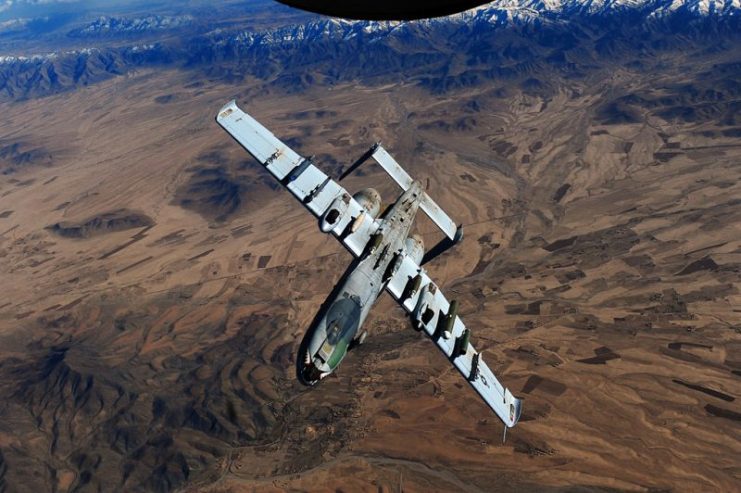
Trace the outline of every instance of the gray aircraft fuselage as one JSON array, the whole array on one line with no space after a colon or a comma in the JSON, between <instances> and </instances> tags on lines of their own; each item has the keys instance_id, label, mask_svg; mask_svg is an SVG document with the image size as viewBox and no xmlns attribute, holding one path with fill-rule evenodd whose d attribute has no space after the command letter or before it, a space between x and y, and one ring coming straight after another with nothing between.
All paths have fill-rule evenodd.
<instances>
[{"instance_id":1,"label":"gray aircraft fuselage","mask_svg":"<svg viewBox=\"0 0 741 493\"><path fill-rule=\"evenodd\" d=\"M371 240L363 255L355 259L325 302L307 332L297 357L297 377L303 384L313 385L334 371L354 344L362 325L389 278L389 273L400 252L413 248L413 243L409 236L410 230L424 194L421 184L414 181L409 189L403 193L381 219L375 242ZM422 248L416 261L421 261Z\"/></svg>"}]
</instances>

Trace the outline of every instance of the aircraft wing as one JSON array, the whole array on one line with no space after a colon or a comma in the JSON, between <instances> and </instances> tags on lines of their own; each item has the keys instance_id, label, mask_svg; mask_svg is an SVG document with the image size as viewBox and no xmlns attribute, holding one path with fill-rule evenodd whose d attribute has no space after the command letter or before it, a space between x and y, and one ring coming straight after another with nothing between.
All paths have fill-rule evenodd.
<instances>
[{"instance_id":1,"label":"aircraft wing","mask_svg":"<svg viewBox=\"0 0 741 493\"><path fill-rule=\"evenodd\" d=\"M241 110L233 100L220 109L215 119L226 131L279 181L310 211L318 218L322 218L332 205L342 211L338 220L331 224L324 222L322 227L325 232L332 232L356 257L362 254L370 238L380 226L370 215L362 214L364 209L345 189L319 169L308 159L299 155L248 114Z\"/></svg>"},{"instance_id":2,"label":"aircraft wing","mask_svg":"<svg viewBox=\"0 0 741 493\"><path fill-rule=\"evenodd\" d=\"M521 400L514 397L512 393L501 384L481 356L468 341L468 331L463 322L454 312L450 317L452 305L417 263L408 256L404 256L398 269L391 277L386 286L387 290L411 316L413 323L426 333L507 427L513 427L519 420L522 408Z\"/></svg>"}]
</instances>

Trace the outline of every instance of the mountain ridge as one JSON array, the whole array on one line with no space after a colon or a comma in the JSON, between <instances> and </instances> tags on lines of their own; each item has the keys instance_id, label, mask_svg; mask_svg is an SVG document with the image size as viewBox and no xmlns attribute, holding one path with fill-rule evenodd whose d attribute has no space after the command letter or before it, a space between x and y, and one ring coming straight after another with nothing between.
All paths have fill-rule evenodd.
<instances>
[{"instance_id":1,"label":"mountain ridge","mask_svg":"<svg viewBox=\"0 0 741 493\"><path fill-rule=\"evenodd\" d=\"M667 0L642 2L609 2L505 0L445 18L404 22L349 21L315 17L306 22L265 30L213 29L204 33L201 25L188 35L187 24L178 26L184 33L174 39L148 41L117 46L94 47L28 56L0 55L0 99L18 100L62 92L122 74L136 67L159 66L204 70L213 75L228 73L231 80L240 81L246 73L266 81L279 74L291 79L305 79L300 67L322 65L321 74L309 74L310 82L346 80L355 77L361 80L372 78L379 72L402 69L409 71L408 76L425 78L432 67L433 73L451 57L467 57L467 65L472 59L491 58L494 51L507 49L507 44L536 45L525 50L552 49L549 60L556 66L561 59L569 67L566 52L580 44L591 45L590 50L602 54L639 49L659 50L726 40L737 41L741 26L737 0L721 2L694 0L678 4ZM118 20L118 26L136 25L136 31L146 31L141 21L133 24ZM162 18L152 15L153 29L161 30ZM492 66L493 74L500 68L506 71L510 68ZM105 30L100 36L109 37L111 31ZM362 60L360 64L353 63L356 55ZM86 39L95 40L94 31Z\"/></svg>"}]
</instances>

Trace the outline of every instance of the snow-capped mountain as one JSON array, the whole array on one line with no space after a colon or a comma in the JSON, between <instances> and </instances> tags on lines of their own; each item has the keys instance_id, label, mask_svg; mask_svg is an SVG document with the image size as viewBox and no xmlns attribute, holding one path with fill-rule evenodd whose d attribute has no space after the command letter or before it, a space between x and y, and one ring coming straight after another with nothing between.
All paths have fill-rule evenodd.
<instances>
[{"instance_id":1,"label":"snow-capped mountain","mask_svg":"<svg viewBox=\"0 0 741 493\"><path fill-rule=\"evenodd\" d=\"M452 27L464 25L474 28L489 25L503 26L550 22L563 24L573 21L601 19L607 21L618 21L627 17L634 26L642 21L652 25L658 20L668 20L682 18L690 22L708 20L734 23L741 15L741 0L498 0L464 12L445 17L413 21L357 21L322 18L302 24L293 25L266 32L241 32L233 37L234 41L247 43L268 44L303 41L325 37L348 39L358 36L379 37L397 31L434 27Z\"/></svg>"},{"instance_id":2,"label":"snow-capped mountain","mask_svg":"<svg viewBox=\"0 0 741 493\"><path fill-rule=\"evenodd\" d=\"M99 35L114 34L125 34L138 33L150 31L176 29L182 28L190 25L194 22L194 17L190 15L172 16L150 15L152 16L129 18L122 18L103 16L88 24L70 31L69 35L75 37L87 37Z\"/></svg>"},{"instance_id":3,"label":"snow-capped mountain","mask_svg":"<svg viewBox=\"0 0 741 493\"><path fill-rule=\"evenodd\" d=\"M498 0L450 17L458 17L467 18L473 16L486 15L489 11L504 10L526 14L552 14L565 17L576 15L591 14L608 15L615 12L626 11L638 11L649 16L660 16L669 15L676 12L683 12L701 15L737 15L741 5L741 0Z\"/></svg>"},{"instance_id":4,"label":"snow-capped mountain","mask_svg":"<svg viewBox=\"0 0 741 493\"><path fill-rule=\"evenodd\" d=\"M690 49L696 44L723 50L721 40L737 47L741 36L740 0L499 0L450 17L404 22L348 21L308 15L305 21L270 29L254 30L231 26L227 28L205 25L192 15L121 18L100 18L75 32L89 43L88 47L21 55L10 54L0 55L0 96L15 98L53 93L121 74L137 66L167 65L202 70L234 80L249 74L285 86L308 84L317 78L328 81L371 78L401 71L418 83L439 90L498 77L513 77L535 72L546 62L555 69L578 71L579 65L599 64L602 57L630 57L632 53ZM125 33L131 44L115 47L94 44L96 39L108 39L111 33ZM451 57L458 57L470 68L455 78L447 74L443 83L440 74L448 73ZM170 37L160 42L152 33L167 30ZM147 36L136 42L136 32Z\"/></svg>"}]
</instances>

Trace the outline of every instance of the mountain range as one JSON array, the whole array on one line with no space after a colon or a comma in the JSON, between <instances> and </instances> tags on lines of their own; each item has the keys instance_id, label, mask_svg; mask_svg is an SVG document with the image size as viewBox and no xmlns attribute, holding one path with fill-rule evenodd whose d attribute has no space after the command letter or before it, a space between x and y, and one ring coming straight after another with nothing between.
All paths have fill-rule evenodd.
<instances>
[{"instance_id":1,"label":"mountain range","mask_svg":"<svg viewBox=\"0 0 741 493\"><path fill-rule=\"evenodd\" d=\"M454 85L468 84L474 79L528 73L528 60L544 56L555 69L576 72L592 58L608 55L628 59L636 52L695 48L720 49L735 47L741 33L739 0L637 1L562 1L504 0L448 17L409 22L346 21L306 15L306 21L262 30L218 27L208 22L196 22L192 16L101 17L67 31L66 38L83 39L86 45L62 51L52 49L36 54L5 54L0 57L0 99L22 99L60 92L125 73L135 67L164 66L203 70L212 75L239 82L248 74L268 82L278 78L283 85L374 79L380 73L401 70L406 78L416 79L419 84L434 84L429 74L450 73L450 60L464 58L467 67L486 66L485 70L459 70L460 80L448 80ZM110 45L111 36L125 34L127 43ZM167 38L152 38L152 33L169 31ZM304 74L302 69L310 66L317 74Z\"/></svg>"}]
</instances>

